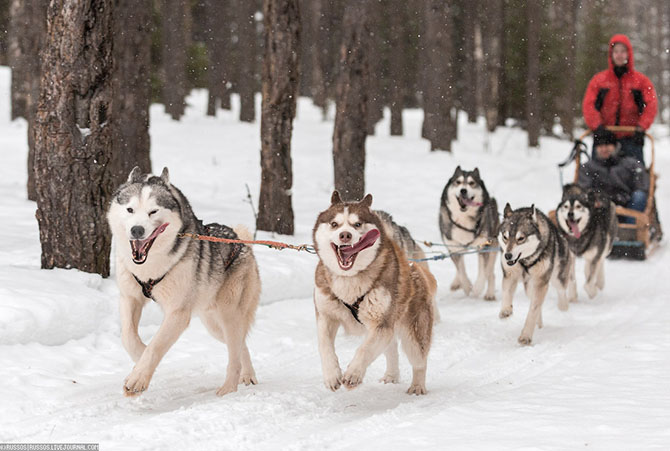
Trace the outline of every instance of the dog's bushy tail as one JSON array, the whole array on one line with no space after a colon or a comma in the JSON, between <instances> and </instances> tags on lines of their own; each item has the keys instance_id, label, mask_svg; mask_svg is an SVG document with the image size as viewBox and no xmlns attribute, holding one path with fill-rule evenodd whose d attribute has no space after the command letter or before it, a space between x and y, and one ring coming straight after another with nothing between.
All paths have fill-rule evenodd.
<instances>
[{"instance_id":1,"label":"dog's bushy tail","mask_svg":"<svg viewBox=\"0 0 670 451\"><path fill-rule=\"evenodd\" d=\"M246 240L248 241L253 240L253 236L246 226L241 224L236 225L232 228L237 235L239 239ZM250 249L251 249L251 245L247 245Z\"/></svg>"}]
</instances>

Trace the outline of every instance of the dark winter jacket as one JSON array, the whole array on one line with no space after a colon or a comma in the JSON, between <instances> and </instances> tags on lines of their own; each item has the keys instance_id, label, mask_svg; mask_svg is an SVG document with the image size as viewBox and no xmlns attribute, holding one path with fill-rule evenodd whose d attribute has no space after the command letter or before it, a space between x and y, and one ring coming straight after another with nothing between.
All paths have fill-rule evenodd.
<instances>
[{"instance_id":1,"label":"dark winter jacket","mask_svg":"<svg viewBox=\"0 0 670 451\"><path fill-rule=\"evenodd\" d=\"M633 57L633 49L627 36L619 34L612 37L609 44L608 58L609 68L596 74L589 83L583 99L582 109L584 118L588 127L594 130L601 125L607 126L611 125L638 126L646 130L652 124L657 112L657 99L653 84L645 75L634 70ZM615 43L622 43L628 48L628 61L625 72L618 78L612 58L612 50ZM618 138L632 135L629 133L617 133Z\"/></svg>"},{"instance_id":2,"label":"dark winter jacket","mask_svg":"<svg viewBox=\"0 0 670 451\"><path fill-rule=\"evenodd\" d=\"M608 195L613 202L622 206L627 206L634 191L640 190L649 193L649 176L644 166L634 158L628 157L621 158L613 156L605 161L595 158L581 165L578 178L578 183L581 187Z\"/></svg>"}]
</instances>

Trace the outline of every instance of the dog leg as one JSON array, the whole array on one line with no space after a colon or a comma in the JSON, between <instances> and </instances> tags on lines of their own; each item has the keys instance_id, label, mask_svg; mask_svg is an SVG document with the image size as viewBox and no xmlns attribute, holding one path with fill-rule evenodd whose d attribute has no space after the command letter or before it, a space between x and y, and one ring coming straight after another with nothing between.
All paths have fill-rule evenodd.
<instances>
[{"instance_id":1,"label":"dog leg","mask_svg":"<svg viewBox=\"0 0 670 451\"><path fill-rule=\"evenodd\" d=\"M541 314L542 305L548 289L549 284L545 282L535 282L533 281L529 284L527 292L531 301L527 317L523 328L521 334L518 339L518 342L523 345L529 345L531 342L535 327Z\"/></svg>"},{"instance_id":2,"label":"dog leg","mask_svg":"<svg viewBox=\"0 0 670 451\"><path fill-rule=\"evenodd\" d=\"M569 302L577 302L577 292L574 262L569 272L568 287L568 298Z\"/></svg>"},{"instance_id":3,"label":"dog leg","mask_svg":"<svg viewBox=\"0 0 670 451\"><path fill-rule=\"evenodd\" d=\"M228 363L226 371L226 377L224 383L216 392L217 396L222 396L237 391L241 376L243 347L245 349L245 338L248 331L242 327L243 321L235 315L227 315L221 319L228 351Z\"/></svg>"},{"instance_id":4,"label":"dog leg","mask_svg":"<svg viewBox=\"0 0 670 451\"><path fill-rule=\"evenodd\" d=\"M488 301L492 301L496 299L495 294L495 271L496 253L492 252L488 252L483 254L486 262L486 275L488 284L484 299Z\"/></svg>"},{"instance_id":5,"label":"dog leg","mask_svg":"<svg viewBox=\"0 0 670 451\"><path fill-rule=\"evenodd\" d=\"M518 282L518 275L511 272L507 272L503 267L503 277L502 286L503 296L501 308L499 315L500 318L504 318L508 317L512 315L513 309L513 298Z\"/></svg>"},{"instance_id":6,"label":"dog leg","mask_svg":"<svg viewBox=\"0 0 670 451\"><path fill-rule=\"evenodd\" d=\"M565 284L561 281L557 279L554 280L554 285L557 291L558 297L558 306L559 310L563 311L567 311L569 307L568 286L570 280L565 280Z\"/></svg>"},{"instance_id":7,"label":"dog leg","mask_svg":"<svg viewBox=\"0 0 670 451\"><path fill-rule=\"evenodd\" d=\"M472 295L475 297L479 297L483 291L487 278L486 268L487 264L486 256L485 252L478 255L478 273L477 278L473 286L472 291Z\"/></svg>"},{"instance_id":8,"label":"dog leg","mask_svg":"<svg viewBox=\"0 0 670 451\"><path fill-rule=\"evenodd\" d=\"M427 393L425 383L427 362L427 358L431 343L431 336L432 332L431 328L424 327L425 323L431 324L428 319L422 319L420 314L418 320L409 329L405 329L402 338L402 343L403 349L409 360L413 370L413 376L411 384L407 391L408 394L422 395Z\"/></svg>"},{"instance_id":9,"label":"dog leg","mask_svg":"<svg viewBox=\"0 0 670 451\"><path fill-rule=\"evenodd\" d=\"M451 289L455 290L459 288L462 288L466 295L469 296L472 290L472 284L468 277L466 273L463 256L459 255L452 255L451 257L453 261L456 266L457 272L456 278L452 284ZM458 284L456 281L458 278Z\"/></svg>"},{"instance_id":10,"label":"dog leg","mask_svg":"<svg viewBox=\"0 0 670 451\"><path fill-rule=\"evenodd\" d=\"M144 303L140 300L132 298L122 295L120 301L120 311L121 333L122 342L124 347L134 362L137 363L146 347L139 336L138 331L139 320L140 320Z\"/></svg>"},{"instance_id":11,"label":"dog leg","mask_svg":"<svg viewBox=\"0 0 670 451\"><path fill-rule=\"evenodd\" d=\"M598 266L599 261L595 259L585 261L585 270L586 280L584 288L590 298L594 298L597 293L597 289L596 285Z\"/></svg>"},{"instance_id":12,"label":"dog leg","mask_svg":"<svg viewBox=\"0 0 670 451\"><path fill-rule=\"evenodd\" d=\"M178 309L164 313L165 317L161 325L153 338L142 354L139 360L125 381L124 385L124 389L126 396L135 396L140 394L147 389L152 376L156 368L165 354L176 341L189 324L191 316L190 310L184 309Z\"/></svg>"},{"instance_id":13,"label":"dog leg","mask_svg":"<svg viewBox=\"0 0 670 451\"><path fill-rule=\"evenodd\" d=\"M243 345L241 356L241 374L238 383L243 383L248 386L249 385L254 385L259 384L251 361L249 350L245 342Z\"/></svg>"},{"instance_id":14,"label":"dog leg","mask_svg":"<svg viewBox=\"0 0 670 451\"><path fill-rule=\"evenodd\" d=\"M321 360L325 387L335 392L342 385L342 374L338 359L335 350L334 344L337 331L339 327L339 322L324 314L317 311L316 315L318 343Z\"/></svg>"},{"instance_id":15,"label":"dog leg","mask_svg":"<svg viewBox=\"0 0 670 451\"><path fill-rule=\"evenodd\" d=\"M604 255L600 258L599 263L597 269L597 276L596 285L598 289L603 290L605 285L605 278L604 269L606 256L603 254Z\"/></svg>"},{"instance_id":16,"label":"dog leg","mask_svg":"<svg viewBox=\"0 0 670 451\"><path fill-rule=\"evenodd\" d=\"M379 381L385 383L398 383L399 379L399 363L398 344L396 339L394 338L384 352L386 360L386 371L384 376Z\"/></svg>"},{"instance_id":17,"label":"dog leg","mask_svg":"<svg viewBox=\"0 0 670 451\"><path fill-rule=\"evenodd\" d=\"M362 345L358 348L343 377L343 384L347 389L351 389L355 388L362 383L366 371L368 367L389 345L394 336L393 331L389 327L378 326L370 329Z\"/></svg>"}]
</instances>

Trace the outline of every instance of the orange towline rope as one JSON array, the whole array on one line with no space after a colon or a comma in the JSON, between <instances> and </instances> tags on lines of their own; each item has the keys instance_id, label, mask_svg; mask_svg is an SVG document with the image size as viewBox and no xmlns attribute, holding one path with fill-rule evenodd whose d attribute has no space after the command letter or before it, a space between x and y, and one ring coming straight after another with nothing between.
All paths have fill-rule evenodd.
<instances>
[{"instance_id":1,"label":"orange towline rope","mask_svg":"<svg viewBox=\"0 0 670 451\"><path fill-rule=\"evenodd\" d=\"M229 239L204 235L189 233L178 233L178 237L186 237L198 240L236 244L247 244L254 245L252 244L264 245L277 250L290 249L301 251L305 251L314 254L316 253L313 246L308 244L294 245L275 241L263 240L251 240Z\"/></svg>"}]
</instances>

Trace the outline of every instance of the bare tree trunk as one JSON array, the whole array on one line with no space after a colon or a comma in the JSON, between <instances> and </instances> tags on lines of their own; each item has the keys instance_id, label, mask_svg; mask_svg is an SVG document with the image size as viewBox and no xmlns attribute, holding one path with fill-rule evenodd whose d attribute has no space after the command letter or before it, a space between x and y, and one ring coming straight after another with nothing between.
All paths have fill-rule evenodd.
<instances>
[{"instance_id":1,"label":"bare tree trunk","mask_svg":"<svg viewBox=\"0 0 670 451\"><path fill-rule=\"evenodd\" d=\"M37 199L34 176L34 133L35 113L39 99L41 66L39 53L44 43L46 31L46 14L48 1L44 0L12 0L10 7L10 15L9 40L10 44L9 61L12 72L12 88L11 93L12 119L23 116L28 122L28 141L29 149L27 167L28 171L27 188L28 199L33 200Z\"/></svg>"},{"instance_id":2,"label":"bare tree trunk","mask_svg":"<svg viewBox=\"0 0 670 451\"><path fill-rule=\"evenodd\" d=\"M540 118L539 65L539 46L541 19L542 12L540 3L535 1L531 1L526 4L526 11L528 22L527 34L528 50L528 75L526 89L527 99L526 112L527 120L528 142L529 147L539 147Z\"/></svg>"},{"instance_id":3,"label":"bare tree trunk","mask_svg":"<svg viewBox=\"0 0 670 451\"><path fill-rule=\"evenodd\" d=\"M502 48L504 28L503 27L503 0L490 0L487 4L486 11L481 14L480 19L482 34L482 43L484 67L485 74L483 83L484 87L482 91L482 99L488 132L493 132L499 124L499 106L501 94L503 49Z\"/></svg>"},{"instance_id":4,"label":"bare tree trunk","mask_svg":"<svg viewBox=\"0 0 670 451\"><path fill-rule=\"evenodd\" d=\"M298 5L298 0L264 0L263 12L264 16L265 50L262 83L262 95L261 137L262 143L261 156L262 174L257 229L292 235L294 230L294 219L291 200L292 178L291 146L292 122L295 117L299 75L298 70L300 43L300 19Z\"/></svg>"},{"instance_id":5,"label":"bare tree trunk","mask_svg":"<svg viewBox=\"0 0 670 451\"><path fill-rule=\"evenodd\" d=\"M108 276L111 236L106 223L105 213L113 188L113 174L109 165L115 141L118 137L112 91L113 55L113 0L51 0L47 14L47 32L43 56L43 74L35 130L35 150L37 201L38 208L36 214L39 225L43 268L75 268Z\"/></svg>"},{"instance_id":6,"label":"bare tree trunk","mask_svg":"<svg viewBox=\"0 0 670 451\"><path fill-rule=\"evenodd\" d=\"M465 74L466 78L465 83L466 89L463 100L463 108L466 112L468 116L468 122L475 123L477 118L477 67L475 55L475 29L477 21L477 0L466 0L464 3L464 21L465 25L464 29L465 63Z\"/></svg>"},{"instance_id":7,"label":"bare tree trunk","mask_svg":"<svg viewBox=\"0 0 670 451\"><path fill-rule=\"evenodd\" d=\"M151 96L151 88L149 74L151 70L150 61L152 19L150 0L115 0L115 18L114 49L115 68L113 80L114 86L114 104L119 131L119 139L115 141L111 163L115 185L122 183L136 164L145 173L151 173L149 122L149 111Z\"/></svg>"},{"instance_id":8,"label":"bare tree trunk","mask_svg":"<svg viewBox=\"0 0 670 451\"><path fill-rule=\"evenodd\" d=\"M239 38L238 42L238 46L241 56L239 59L239 76L238 90L240 97L241 106L240 113L240 121L251 122L255 121L255 108L254 97L256 84L255 75L256 33L256 23L255 19L256 9L256 2L251 0L243 0L239 6L238 34Z\"/></svg>"},{"instance_id":9,"label":"bare tree trunk","mask_svg":"<svg viewBox=\"0 0 670 451\"><path fill-rule=\"evenodd\" d=\"M657 116L659 122L663 122L663 112L665 108L665 77L663 76L664 58L665 48L663 44L664 33L663 8L664 1L660 0L655 0L653 10L655 15L652 26L654 35L652 46L653 51L652 64L653 70L652 75L655 82L655 88L657 93L658 111L662 113ZM669 26L666 21L665 26Z\"/></svg>"},{"instance_id":10,"label":"bare tree trunk","mask_svg":"<svg viewBox=\"0 0 670 451\"><path fill-rule=\"evenodd\" d=\"M337 100L333 142L334 177L335 187L345 201L353 201L362 199L365 192L365 157L366 121L360 119L368 117L369 91L369 43L370 31L368 21L368 13L371 0L364 0L350 3L345 8L343 24L343 38L340 50L339 71L337 82Z\"/></svg>"},{"instance_id":11,"label":"bare tree trunk","mask_svg":"<svg viewBox=\"0 0 670 451\"><path fill-rule=\"evenodd\" d=\"M185 98L187 94L187 84L186 71L188 39L187 26L189 21L186 0L163 0L161 12L162 16L162 29L163 49L162 56L163 90L162 95L166 113L170 115L175 120L179 120L184 113L185 107Z\"/></svg>"},{"instance_id":12,"label":"bare tree trunk","mask_svg":"<svg viewBox=\"0 0 670 451\"><path fill-rule=\"evenodd\" d=\"M427 138L431 143L431 150L440 150L451 151L451 142L455 133L455 127L451 114L453 103L452 77L451 70L448 66L452 53L452 41L446 30L451 30L450 6L442 0L426 0L425 19L426 24L424 50L426 64L424 68L424 128Z\"/></svg>"}]
</instances>

